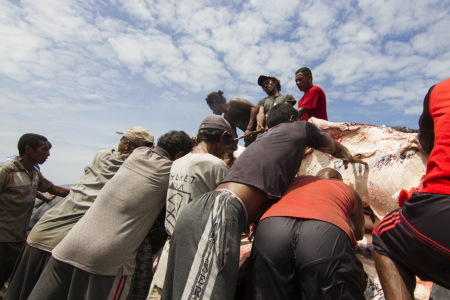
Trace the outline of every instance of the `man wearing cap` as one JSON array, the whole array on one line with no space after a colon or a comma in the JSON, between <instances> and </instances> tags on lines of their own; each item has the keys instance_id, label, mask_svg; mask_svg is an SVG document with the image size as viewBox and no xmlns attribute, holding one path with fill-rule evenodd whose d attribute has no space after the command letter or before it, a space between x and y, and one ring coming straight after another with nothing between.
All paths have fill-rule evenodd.
<instances>
[{"instance_id":1,"label":"man wearing cap","mask_svg":"<svg viewBox=\"0 0 450 300\"><path fill-rule=\"evenodd\" d=\"M147 130L137 125L125 132L120 140L117 151L110 149L98 151L91 163L84 168L84 174L75 185L71 187L69 195L54 207L46 212L33 228L28 237L24 250L21 254L20 261L16 269L4 299L27 299L47 263L53 249L61 241L92 205L103 186L115 175L124 162L135 149L141 146L153 147L153 135Z\"/></svg>"},{"instance_id":2,"label":"man wearing cap","mask_svg":"<svg viewBox=\"0 0 450 300\"><path fill-rule=\"evenodd\" d=\"M239 263L240 239L241 234L248 225L256 221L269 206L280 199L295 176L301 164L303 153L307 146L343 159L345 164L363 161L351 155L347 149L325 133L321 132L315 125L309 122L298 122L298 112L289 104L278 104L268 114L267 125L270 129L263 134L239 156L223 180L215 190L199 197L187 205L178 217L171 241L162 299L166 300L185 299L200 299L229 300L234 299Z\"/></svg>"},{"instance_id":3,"label":"man wearing cap","mask_svg":"<svg viewBox=\"0 0 450 300\"><path fill-rule=\"evenodd\" d=\"M40 300L67 299L127 299L129 294L135 267L135 260L138 249L164 205L168 188L170 167L174 161L192 150L193 145L189 136L184 131L171 131L159 137L157 145L154 149L145 146L135 149L112 178L103 187L92 206L58 245L52 250L52 255L28 299Z\"/></svg>"},{"instance_id":4,"label":"man wearing cap","mask_svg":"<svg viewBox=\"0 0 450 300\"><path fill-rule=\"evenodd\" d=\"M306 121L313 117L321 119L328 120L326 106L326 98L325 94L321 88L313 84L313 80L312 73L310 69L306 67L302 67L296 71L295 76L296 83L299 90L304 92L304 96L300 99L298 103L298 107L299 119Z\"/></svg>"},{"instance_id":5,"label":"man wearing cap","mask_svg":"<svg viewBox=\"0 0 450 300\"><path fill-rule=\"evenodd\" d=\"M297 102L294 97L288 94L287 95L283 95L279 93L281 90L281 86L280 82L276 77L272 76L261 75L258 79L258 83L267 94L268 96L260 100L257 105L259 107L259 111L257 117L257 130L262 132L265 128L265 122L268 113L272 107L278 104L282 103L286 103L294 106Z\"/></svg>"},{"instance_id":6,"label":"man wearing cap","mask_svg":"<svg viewBox=\"0 0 450 300\"><path fill-rule=\"evenodd\" d=\"M50 154L51 144L46 137L38 134L26 133L19 138L18 145L19 156L0 165L0 289L11 275L15 264L26 239L26 234L36 197L38 191L43 192L48 192L58 196L66 197L70 190L55 185L44 177L38 168L33 165L37 164L42 164L46 161Z\"/></svg>"},{"instance_id":7,"label":"man wearing cap","mask_svg":"<svg viewBox=\"0 0 450 300\"><path fill-rule=\"evenodd\" d=\"M170 239L174 229L178 216L188 203L200 196L215 189L225 176L230 168L227 165L221 158L226 151L234 151L236 148L236 143L233 139L230 125L223 117L215 115L209 115L200 124L197 137L197 144L190 153L175 162L170 171L169 190L168 188L166 207L166 218L165 225L169 238L164 247L159 262L151 287L148 299L160 299L166 272L168 252L170 247Z\"/></svg>"}]
</instances>

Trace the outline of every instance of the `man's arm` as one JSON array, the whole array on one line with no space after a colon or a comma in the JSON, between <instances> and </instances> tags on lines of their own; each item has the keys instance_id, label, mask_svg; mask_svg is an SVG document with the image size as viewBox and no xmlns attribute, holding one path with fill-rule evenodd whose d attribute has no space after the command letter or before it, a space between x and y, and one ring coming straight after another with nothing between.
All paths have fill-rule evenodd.
<instances>
[{"instance_id":1,"label":"man's arm","mask_svg":"<svg viewBox=\"0 0 450 300\"><path fill-rule=\"evenodd\" d=\"M244 133L244 134L248 134L253 131L254 131L255 125L257 122L257 117L259 110L259 108L248 101L244 99L236 98L230 100L230 108L235 110L239 112L250 112L250 116L247 127Z\"/></svg>"},{"instance_id":2,"label":"man's arm","mask_svg":"<svg viewBox=\"0 0 450 300\"><path fill-rule=\"evenodd\" d=\"M364 162L359 158L355 156L352 156L347 148L333 139L331 136L325 133L327 138L326 139L324 143L318 150L324 153L326 153L338 158L342 159L345 167L346 169L348 165L350 163L360 163L366 165L364 166L368 166L369 165L365 162Z\"/></svg>"},{"instance_id":3,"label":"man's arm","mask_svg":"<svg viewBox=\"0 0 450 300\"><path fill-rule=\"evenodd\" d=\"M353 188L349 187L352 192L354 199L354 208L350 215L348 219L350 227L352 230L357 240L361 240L364 236L364 228L365 220L362 208L363 206L362 201L359 195Z\"/></svg>"},{"instance_id":4,"label":"man's arm","mask_svg":"<svg viewBox=\"0 0 450 300\"><path fill-rule=\"evenodd\" d=\"M229 121L230 128L231 126L231 131L233 138L237 138L238 136L236 131L236 127L234 123L230 122Z\"/></svg>"},{"instance_id":5,"label":"man's arm","mask_svg":"<svg viewBox=\"0 0 450 300\"><path fill-rule=\"evenodd\" d=\"M55 195L48 194L50 195L47 197L39 192L37 192L36 197L37 198L42 201L46 203L48 203L55 198Z\"/></svg>"},{"instance_id":6,"label":"man's arm","mask_svg":"<svg viewBox=\"0 0 450 300\"><path fill-rule=\"evenodd\" d=\"M259 111L256 117L257 123L256 131L264 131L264 123L265 119L264 108L262 105L260 108L259 106Z\"/></svg>"},{"instance_id":7,"label":"man's arm","mask_svg":"<svg viewBox=\"0 0 450 300\"><path fill-rule=\"evenodd\" d=\"M299 119L305 114L309 111L309 109L301 107L296 111L298 111L299 117Z\"/></svg>"},{"instance_id":8,"label":"man's arm","mask_svg":"<svg viewBox=\"0 0 450 300\"><path fill-rule=\"evenodd\" d=\"M419 131L418 138L423 150L429 154L430 154L434 146L434 141L435 137L434 130L434 123L430 115L429 110L429 102L430 96L434 86L432 86L425 97L423 103L423 112L419 119Z\"/></svg>"},{"instance_id":9,"label":"man's arm","mask_svg":"<svg viewBox=\"0 0 450 300\"><path fill-rule=\"evenodd\" d=\"M70 190L59 186L54 185L48 192L49 193L54 195L59 196L63 198L67 196L69 194Z\"/></svg>"}]
</instances>

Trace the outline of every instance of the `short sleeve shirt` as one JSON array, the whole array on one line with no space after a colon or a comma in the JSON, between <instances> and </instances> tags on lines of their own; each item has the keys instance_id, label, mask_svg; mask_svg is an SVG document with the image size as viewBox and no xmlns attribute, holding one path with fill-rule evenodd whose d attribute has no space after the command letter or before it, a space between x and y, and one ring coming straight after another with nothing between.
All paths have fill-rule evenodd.
<instances>
[{"instance_id":1,"label":"short sleeve shirt","mask_svg":"<svg viewBox=\"0 0 450 300\"><path fill-rule=\"evenodd\" d=\"M102 188L117 172L123 163L124 159L120 152L109 149L97 152L91 163L84 168L84 174L75 185L71 187L69 195L62 200L54 207L47 211L32 229L27 239L27 243L32 246L39 249L50 252L67 234L93 204Z\"/></svg>"},{"instance_id":2,"label":"short sleeve shirt","mask_svg":"<svg viewBox=\"0 0 450 300\"><path fill-rule=\"evenodd\" d=\"M321 119L328 120L326 106L326 97L324 91L319 87L315 85L309 89L299 101L298 108L305 108L310 110L304 114L300 119L305 121L309 120L309 118L313 117Z\"/></svg>"},{"instance_id":3,"label":"short sleeve shirt","mask_svg":"<svg viewBox=\"0 0 450 300\"><path fill-rule=\"evenodd\" d=\"M30 173L25 170L19 160L21 157L17 157L12 160L6 162L0 165L0 242L21 242L26 240L26 232L30 219L36 196L37 191L46 192L53 187L53 183L47 180L36 167L33 167Z\"/></svg>"},{"instance_id":4,"label":"short sleeve shirt","mask_svg":"<svg viewBox=\"0 0 450 300\"><path fill-rule=\"evenodd\" d=\"M280 199L295 176L300 167L304 151L307 146L318 150L322 146L326 139L326 134L320 131L318 127L311 123L303 121L299 121L291 123L281 123L258 137L256 141L249 146L238 158L234 163L227 175L222 182L234 182L249 185L259 189L267 194L270 200L276 200Z\"/></svg>"},{"instance_id":5,"label":"short sleeve shirt","mask_svg":"<svg viewBox=\"0 0 450 300\"><path fill-rule=\"evenodd\" d=\"M123 276L134 275L135 261L138 248L144 239L165 204L168 186L170 169L172 162L169 155L164 149L157 147L153 150L148 147L139 147L133 151L113 178L106 183L91 207L66 236L52 251L52 255L56 259L95 275L116 276L119 270L123 270Z\"/></svg>"},{"instance_id":6,"label":"short sleeve shirt","mask_svg":"<svg viewBox=\"0 0 450 300\"><path fill-rule=\"evenodd\" d=\"M188 203L200 196L215 189L225 176L229 169L228 165L222 160L210 154L204 153L192 154L190 153L185 156L175 161L172 166L170 173L169 189L167 193L166 216L165 226L168 234L172 235L178 216Z\"/></svg>"},{"instance_id":7,"label":"short sleeve shirt","mask_svg":"<svg viewBox=\"0 0 450 300\"><path fill-rule=\"evenodd\" d=\"M191 154L190 153L174 162L171 169L170 174L169 188L167 195L165 228L170 237L172 235L178 216L188 203L200 196L215 189L225 176L229 169L228 165L222 160L210 154L204 153ZM163 288L166 273L170 243L170 238L165 244L159 260L158 266L153 278L154 284L160 288Z\"/></svg>"},{"instance_id":8,"label":"short sleeve shirt","mask_svg":"<svg viewBox=\"0 0 450 300\"><path fill-rule=\"evenodd\" d=\"M259 101L257 105L259 107L264 107L264 112L266 119L268 113L273 106L287 102L293 102L293 105L295 105L297 101L295 99L292 95L286 94L288 95L283 95L281 94L277 96L269 96L264 98L260 100Z\"/></svg>"}]
</instances>

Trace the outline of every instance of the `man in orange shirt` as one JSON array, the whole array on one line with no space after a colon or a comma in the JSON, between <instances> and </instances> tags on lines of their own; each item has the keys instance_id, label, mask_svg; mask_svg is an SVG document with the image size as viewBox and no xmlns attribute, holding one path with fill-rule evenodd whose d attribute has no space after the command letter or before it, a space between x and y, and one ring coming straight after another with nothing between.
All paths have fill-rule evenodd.
<instances>
[{"instance_id":1,"label":"man in orange shirt","mask_svg":"<svg viewBox=\"0 0 450 300\"><path fill-rule=\"evenodd\" d=\"M328 168L319 172L316 176L301 176L294 179L281 199L265 212L257 228L250 260L250 268L247 277L247 299L364 299L364 273L362 263L357 259L355 251L357 240L362 239L364 231L364 217L362 211L362 201L357 193L342 182L342 176L338 171Z\"/></svg>"}]
</instances>

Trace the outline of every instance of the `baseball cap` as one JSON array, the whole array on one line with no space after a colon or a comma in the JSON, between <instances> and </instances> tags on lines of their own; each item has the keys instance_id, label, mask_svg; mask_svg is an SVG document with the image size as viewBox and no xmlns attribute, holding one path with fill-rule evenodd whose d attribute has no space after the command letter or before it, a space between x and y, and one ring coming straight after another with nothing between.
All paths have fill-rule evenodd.
<instances>
[{"instance_id":1,"label":"baseball cap","mask_svg":"<svg viewBox=\"0 0 450 300\"><path fill-rule=\"evenodd\" d=\"M225 131L231 134L231 128L227 120L225 120L222 116L214 115L209 115L203 119L199 127L199 131L202 129L217 129Z\"/></svg>"},{"instance_id":2,"label":"baseball cap","mask_svg":"<svg viewBox=\"0 0 450 300\"><path fill-rule=\"evenodd\" d=\"M146 129L140 126L136 126L131 128L124 133L117 132L115 133L120 134L127 138L127 139L135 144L140 147L150 143L154 143L154 138L153 134Z\"/></svg>"},{"instance_id":3,"label":"baseball cap","mask_svg":"<svg viewBox=\"0 0 450 300\"><path fill-rule=\"evenodd\" d=\"M269 76L264 75L260 75L260 77L258 79L258 85L262 86L262 85L266 79L270 79L277 80L277 81L279 80L275 77L271 75Z\"/></svg>"}]
</instances>

